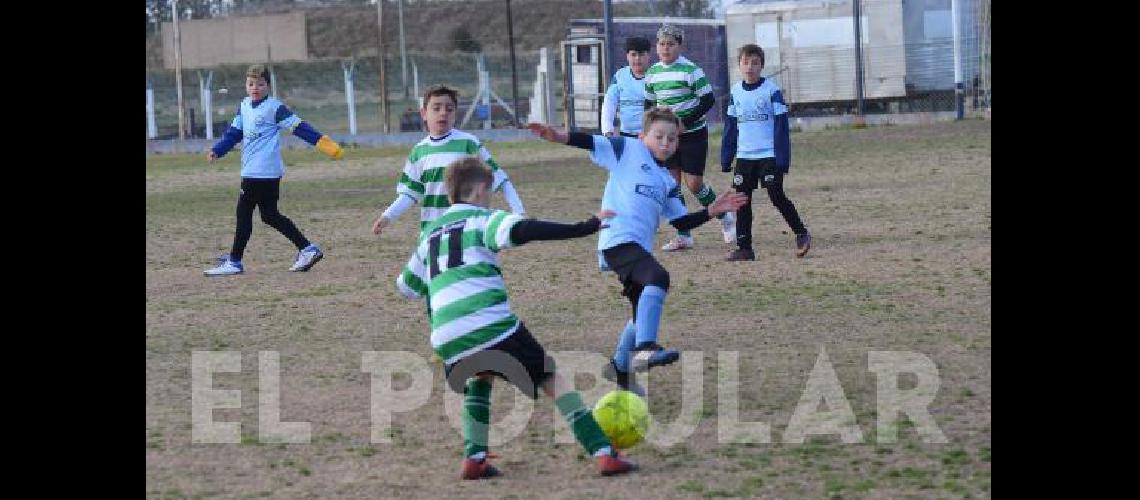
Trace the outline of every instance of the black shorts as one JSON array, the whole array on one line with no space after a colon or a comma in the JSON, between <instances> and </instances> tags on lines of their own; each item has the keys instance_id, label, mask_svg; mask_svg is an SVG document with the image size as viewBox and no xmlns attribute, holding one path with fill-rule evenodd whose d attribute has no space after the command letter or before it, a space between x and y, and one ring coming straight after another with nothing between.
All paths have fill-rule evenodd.
<instances>
[{"instance_id":1,"label":"black shorts","mask_svg":"<svg viewBox=\"0 0 1140 500\"><path fill-rule=\"evenodd\" d=\"M705 169L705 164L708 151L708 131L706 126L696 131L680 134L679 143L675 154L666 161L667 167L671 169L679 167L682 172L698 176L703 176Z\"/></svg>"},{"instance_id":2,"label":"black shorts","mask_svg":"<svg viewBox=\"0 0 1140 500\"><path fill-rule=\"evenodd\" d=\"M669 274L657 260L639 245L631 242L622 244L603 250L603 255L609 268L616 273L623 286L622 295L627 297L632 306L632 318L636 318L638 301L645 286L653 285L668 290L669 286Z\"/></svg>"},{"instance_id":3,"label":"black shorts","mask_svg":"<svg viewBox=\"0 0 1140 500\"><path fill-rule=\"evenodd\" d=\"M242 177L239 192L239 197L244 198L249 202L255 204L266 203L275 205L279 199L280 195L280 190L281 178L254 178Z\"/></svg>"},{"instance_id":4,"label":"black shorts","mask_svg":"<svg viewBox=\"0 0 1140 500\"><path fill-rule=\"evenodd\" d=\"M444 371L449 387L454 391L460 393L464 392L467 379L483 372L488 372L504 379L517 387L530 398L536 399L541 385L546 379L554 374L555 362L521 322L519 328L505 339L485 349L444 367Z\"/></svg>"},{"instance_id":5,"label":"black shorts","mask_svg":"<svg viewBox=\"0 0 1140 500\"><path fill-rule=\"evenodd\" d=\"M619 132L620 136L628 137L633 138L639 138L638 134L629 133L623 132Z\"/></svg>"},{"instance_id":6,"label":"black shorts","mask_svg":"<svg viewBox=\"0 0 1140 500\"><path fill-rule=\"evenodd\" d=\"M766 188L770 186L776 186L782 183L783 174L777 170L774 158L752 159L743 159L737 158L734 169L733 186L740 191L752 191L760 187Z\"/></svg>"}]
</instances>

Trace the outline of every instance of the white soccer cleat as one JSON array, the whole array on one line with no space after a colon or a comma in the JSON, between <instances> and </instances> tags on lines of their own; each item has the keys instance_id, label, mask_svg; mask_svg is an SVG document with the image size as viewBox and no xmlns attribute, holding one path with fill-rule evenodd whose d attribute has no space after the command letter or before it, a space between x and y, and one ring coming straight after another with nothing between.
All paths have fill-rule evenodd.
<instances>
[{"instance_id":1,"label":"white soccer cleat","mask_svg":"<svg viewBox=\"0 0 1140 500\"><path fill-rule=\"evenodd\" d=\"M695 247L694 246L694 241L692 236L684 237L686 236L677 235L674 239L662 247L661 250L668 252L678 251Z\"/></svg>"},{"instance_id":2,"label":"white soccer cleat","mask_svg":"<svg viewBox=\"0 0 1140 500\"><path fill-rule=\"evenodd\" d=\"M721 222L722 226L722 231L725 243L734 243L736 240L736 220L735 215L731 212L726 212Z\"/></svg>"},{"instance_id":3,"label":"white soccer cleat","mask_svg":"<svg viewBox=\"0 0 1140 500\"><path fill-rule=\"evenodd\" d=\"M243 273L243 266L228 259L225 259L216 267L204 271L205 276L223 276Z\"/></svg>"},{"instance_id":4,"label":"white soccer cleat","mask_svg":"<svg viewBox=\"0 0 1140 500\"><path fill-rule=\"evenodd\" d=\"M323 254L319 248L314 245L311 245L299 253L293 265L291 266L290 271L297 272L302 272L307 271L323 258Z\"/></svg>"}]
</instances>

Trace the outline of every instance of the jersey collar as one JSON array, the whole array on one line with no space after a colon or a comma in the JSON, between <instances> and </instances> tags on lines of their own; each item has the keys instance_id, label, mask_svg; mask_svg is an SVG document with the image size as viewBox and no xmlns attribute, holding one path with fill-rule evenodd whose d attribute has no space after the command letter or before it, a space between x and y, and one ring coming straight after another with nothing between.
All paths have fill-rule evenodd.
<instances>
[{"instance_id":1,"label":"jersey collar","mask_svg":"<svg viewBox=\"0 0 1140 500\"><path fill-rule=\"evenodd\" d=\"M755 84L750 84L745 81L742 81L742 85L744 90L749 91L755 90L761 86L765 82L765 78L761 77Z\"/></svg>"}]
</instances>

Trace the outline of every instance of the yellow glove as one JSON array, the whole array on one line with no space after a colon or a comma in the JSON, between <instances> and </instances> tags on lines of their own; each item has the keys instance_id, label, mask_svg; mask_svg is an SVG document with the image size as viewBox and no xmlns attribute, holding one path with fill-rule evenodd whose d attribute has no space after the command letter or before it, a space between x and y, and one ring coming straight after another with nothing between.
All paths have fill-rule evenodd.
<instances>
[{"instance_id":1,"label":"yellow glove","mask_svg":"<svg viewBox=\"0 0 1140 500\"><path fill-rule=\"evenodd\" d=\"M342 158L344 154L343 148L325 134L318 141L315 146L317 150L329 156L335 160L338 160Z\"/></svg>"}]
</instances>

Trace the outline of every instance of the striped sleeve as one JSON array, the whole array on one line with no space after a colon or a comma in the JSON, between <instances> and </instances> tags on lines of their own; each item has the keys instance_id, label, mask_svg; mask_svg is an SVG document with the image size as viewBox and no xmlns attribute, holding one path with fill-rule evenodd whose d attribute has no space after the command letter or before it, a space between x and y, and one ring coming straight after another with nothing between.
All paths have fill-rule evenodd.
<instances>
[{"instance_id":1,"label":"striped sleeve","mask_svg":"<svg viewBox=\"0 0 1140 500\"><path fill-rule=\"evenodd\" d=\"M483 233L484 245L493 252L497 252L502 249L509 248L516 245L512 240L510 236L511 230L517 223L524 219L520 216L511 214L508 212L500 210L495 210L489 217L485 231Z\"/></svg>"},{"instance_id":2,"label":"striped sleeve","mask_svg":"<svg viewBox=\"0 0 1140 500\"><path fill-rule=\"evenodd\" d=\"M655 104L657 100L654 90L655 79L654 75L647 72L645 77L644 90L644 99L648 101L653 101Z\"/></svg>"},{"instance_id":3,"label":"striped sleeve","mask_svg":"<svg viewBox=\"0 0 1140 500\"><path fill-rule=\"evenodd\" d=\"M404 194L412 198L417 202L421 202L425 193L425 187L422 181L422 165L418 162L412 162L410 157L406 160L405 165L397 184L396 190L398 194Z\"/></svg>"},{"instance_id":4,"label":"striped sleeve","mask_svg":"<svg viewBox=\"0 0 1140 500\"><path fill-rule=\"evenodd\" d=\"M712 88L704 72L700 67L696 67L694 71L689 74L690 84L696 96L699 97L712 93Z\"/></svg>"},{"instance_id":5,"label":"striped sleeve","mask_svg":"<svg viewBox=\"0 0 1140 500\"><path fill-rule=\"evenodd\" d=\"M491 168L493 176L491 191L499 191L502 187L503 183L509 180L509 177L503 169L497 164L488 150L481 144L478 145L478 157Z\"/></svg>"},{"instance_id":6,"label":"striped sleeve","mask_svg":"<svg viewBox=\"0 0 1140 500\"><path fill-rule=\"evenodd\" d=\"M427 283L427 275L423 260L419 254L419 248L417 248L396 280L397 287L404 296L412 299L424 297L428 295L429 291Z\"/></svg>"}]
</instances>

